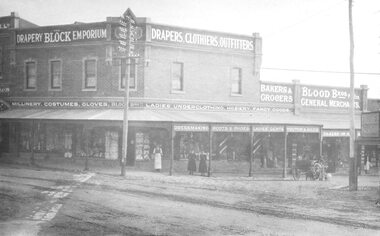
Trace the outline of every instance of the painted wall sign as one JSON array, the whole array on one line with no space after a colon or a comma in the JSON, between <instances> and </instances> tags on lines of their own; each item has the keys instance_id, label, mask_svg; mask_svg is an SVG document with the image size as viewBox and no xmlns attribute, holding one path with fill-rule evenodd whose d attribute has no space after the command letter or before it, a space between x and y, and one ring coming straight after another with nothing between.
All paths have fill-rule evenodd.
<instances>
[{"instance_id":1,"label":"painted wall sign","mask_svg":"<svg viewBox=\"0 0 380 236\"><path fill-rule=\"evenodd\" d=\"M151 41L171 43L181 45L186 45L203 46L215 48L219 48L239 50L246 51L253 51L254 46L252 38L248 36L242 36L226 34L214 32L210 32L198 30L188 29L176 27L157 25L151 25Z\"/></svg>"},{"instance_id":2,"label":"painted wall sign","mask_svg":"<svg viewBox=\"0 0 380 236\"><path fill-rule=\"evenodd\" d=\"M253 125L252 127L252 131L255 132L284 132L285 130L284 126L278 125Z\"/></svg>"},{"instance_id":3,"label":"painted wall sign","mask_svg":"<svg viewBox=\"0 0 380 236\"><path fill-rule=\"evenodd\" d=\"M350 93L349 88L335 88L327 87L307 86L301 85L301 104L303 107L322 108L349 108L350 98ZM360 104L360 90L356 88L355 93L355 109L361 109Z\"/></svg>"},{"instance_id":4,"label":"painted wall sign","mask_svg":"<svg viewBox=\"0 0 380 236\"><path fill-rule=\"evenodd\" d=\"M212 132L250 132L250 128L249 126L231 125L213 125L211 128Z\"/></svg>"},{"instance_id":5,"label":"painted wall sign","mask_svg":"<svg viewBox=\"0 0 380 236\"><path fill-rule=\"evenodd\" d=\"M209 131L209 127L208 125L190 124L186 124L182 125L174 125L173 127L174 131L179 132L207 132Z\"/></svg>"},{"instance_id":6,"label":"painted wall sign","mask_svg":"<svg viewBox=\"0 0 380 236\"><path fill-rule=\"evenodd\" d=\"M0 95L3 96L9 96L10 90L10 88L8 87L0 87Z\"/></svg>"},{"instance_id":7,"label":"painted wall sign","mask_svg":"<svg viewBox=\"0 0 380 236\"><path fill-rule=\"evenodd\" d=\"M237 105L220 105L198 104L187 104L165 103L152 103L146 102L144 103L131 103L131 108L143 108L147 109L168 110L191 111L218 111L249 112L291 112L291 109L287 108L264 107Z\"/></svg>"},{"instance_id":8,"label":"painted wall sign","mask_svg":"<svg viewBox=\"0 0 380 236\"><path fill-rule=\"evenodd\" d=\"M361 136L364 137L380 137L380 110L379 112L363 113L362 114L361 119L362 117L361 128Z\"/></svg>"},{"instance_id":9,"label":"painted wall sign","mask_svg":"<svg viewBox=\"0 0 380 236\"><path fill-rule=\"evenodd\" d=\"M291 109L285 108L259 107L254 106L232 105L220 105L198 104L188 104L166 103L144 102L140 102L130 101L130 109L138 109L161 110L191 111L210 111L214 112L218 111L222 111L226 112L230 111L237 112L291 112ZM13 107L36 108L40 107L53 108L123 108L123 101L62 101L56 100L54 101L12 101L10 102Z\"/></svg>"},{"instance_id":10,"label":"painted wall sign","mask_svg":"<svg viewBox=\"0 0 380 236\"><path fill-rule=\"evenodd\" d=\"M350 131L348 130L322 130L322 137L350 137Z\"/></svg>"},{"instance_id":11,"label":"painted wall sign","mask_svg":"<svg viewBox=\"0 0 380 236\"><path fill-rule=\"evenodd\" d=\"M77 42L84 41L88 41L105 40L107 37L107 30L105 25L75 25L71 26L42 27L41 28L20 30L16 31L16 45L40 44L61 43Z\"/></svg>"},{"instance_id":12,"label":"painted wall sign","mask_svg":"<svg viewBox=\"0 0 380 236\"><path fill-rule=\"evenodd\" d=\"M261 82L260 89L260 101L262 102L279 103L283 103L292 104L294 100L293 97L293 86L285 84L277 84L267 83Z\"/></svg>"},{"instance_id":13,"label":"painted wall sign","mask_svg":"<svg viewBox=\"0 0 380 236\"><path fill-rule=\"evenodd\" d=\"M319 133L320 131L319 127L305 126L287 126L286 129L287 132L292 133Z\"/></svg>"}]
</instances>

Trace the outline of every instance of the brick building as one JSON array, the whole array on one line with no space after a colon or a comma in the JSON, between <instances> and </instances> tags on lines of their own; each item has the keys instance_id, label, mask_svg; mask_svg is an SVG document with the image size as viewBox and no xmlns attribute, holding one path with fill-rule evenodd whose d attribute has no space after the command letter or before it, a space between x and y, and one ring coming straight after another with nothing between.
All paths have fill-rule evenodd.
<instances>
[{"instance_id":1,"label":"brick building","mask_svg":"<svg viewBox=\"0 0 380 236\"><path fill-rule=\"evenodd\" d=\"M88 156L99 159L120 160L123 113L124 79L128 72L130 93L129 130L127 163L134 165L136 161L149 162L154 144L162 145L165 159L186 160L189 153L211 153L214 171L226 169L219 163L239 163L239 168L247 169L253 159L253 166L280 167L290 166L294 158L302 155L311 158L322 154L327 155L333 172L339 161L346 162L348 155L349 122L348 117L348 89L323 86L302 85L298 80L288 84L260 81L260 70L262 55L260 34L241 35L185 28L152 23L149 18L137 18L134 48L139 57L133 57L127 66L125 55L118 50L120 25L120 17L108 17L104 22L49 26L40 27L32 24L19 24L9 23L7 27L0 28L1 75L0 84L1 106L4 111L0 112L1 130L1 150L4 155L24 155L32 152L36 157L77 158ZM360 113L367 108L367 88L363 86L356 90L357 129L360 130ZM13 15L0 18L0 22L23 22L20 17Z\"/></svg>"}]
</instances>

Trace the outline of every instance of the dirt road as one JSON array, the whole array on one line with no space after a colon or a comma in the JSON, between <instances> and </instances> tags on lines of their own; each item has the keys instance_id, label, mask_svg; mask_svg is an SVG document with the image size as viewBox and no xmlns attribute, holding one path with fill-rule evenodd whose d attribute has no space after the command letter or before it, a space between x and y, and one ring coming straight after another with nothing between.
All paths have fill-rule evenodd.
<instances>
[{"instance_id":1,"label":"dirt road","mask_svg":"<svg viewBox=\"0 0 380 236\"><path fill-rule=\"evenodd\" d=\"M214 177L210 178L197 176L168 176L164 173L130 172L125 176L96 174L84 182L74 180L75 173L62 173L67 182L59 181L61 188L75 186L69 193L58 201L61 206L52 219L40 222L38 230L39 235L380 235L380 209L374 206L379 177L361 177L362 188L357 192L349 192L344 186L346 179L334 178L332 182L292 181L272 181L242 177ZM52 200L49 196L40 202ZM47 171L46 178L52 177ZM17 219L23 219L22 215Z\"/></svg>"}]
</instances>

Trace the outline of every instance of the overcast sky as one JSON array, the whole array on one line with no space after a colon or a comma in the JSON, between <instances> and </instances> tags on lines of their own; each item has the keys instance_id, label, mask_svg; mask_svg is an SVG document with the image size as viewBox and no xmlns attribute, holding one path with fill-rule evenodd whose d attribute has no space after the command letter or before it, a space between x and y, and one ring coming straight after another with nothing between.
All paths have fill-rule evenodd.
<instances>
[{"instance_id":1,"label":"overcast sky","mask_svg":"<svg viewBox=\"0 0 380 236\"><path fill-rule=\"evenodd\" d=\"M180 26L248 35L257 32L263 37L263 59L261 79L268 81L290 82L295 79L300 80L304 84L310 84L349 87L350 75L346 73L321 73L317 71L349 72L348 0L11 0L0 0L0 15L4 16L15 10L23 18L41 26L50 25L70 24L76 21L85 22L92 22L105 21L107 16L120 16L129 6L137 17L150 17L152 22ZM356 0L353 7L355 43L355 71L361 73L368 73L372 75L360 74L355 74L355 84L357 88L362 84L369 85L369 98L380 98L380 0ZM315 71L313 72L301 72L296 70Z\"/></svg>"}]
</instances>

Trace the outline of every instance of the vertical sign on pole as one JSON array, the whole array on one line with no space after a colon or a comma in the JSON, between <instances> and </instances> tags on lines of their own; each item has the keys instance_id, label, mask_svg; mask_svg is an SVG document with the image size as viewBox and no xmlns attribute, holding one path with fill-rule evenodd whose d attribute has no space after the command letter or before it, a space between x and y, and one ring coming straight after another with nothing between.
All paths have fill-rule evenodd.
<instances>
[{"instance_id":1,"label":"vertical sign on pole","mask_svg":"<svg viewBox=\"0 0 380 236\"><path fill-rule=\"evenodd\" d=\"M120 43L118 47L120 52L124 53L126 60L126 73L124 87L125 92L124 97L124 101L123 124L122 148L121 169L121 175L125 177L126 171L127 152L128 146L128 116L129 94L129 80L130 74L129 70L130 64L130 56L134 54L133 51L133 47L130 45L133 43L133 39L132 35L133 35L132 29L135 29L136 20L135 16L132 11L128 8L126 12L124 13L120 23L120 35L119 43Z\"/></svg>"}]
</instances>

